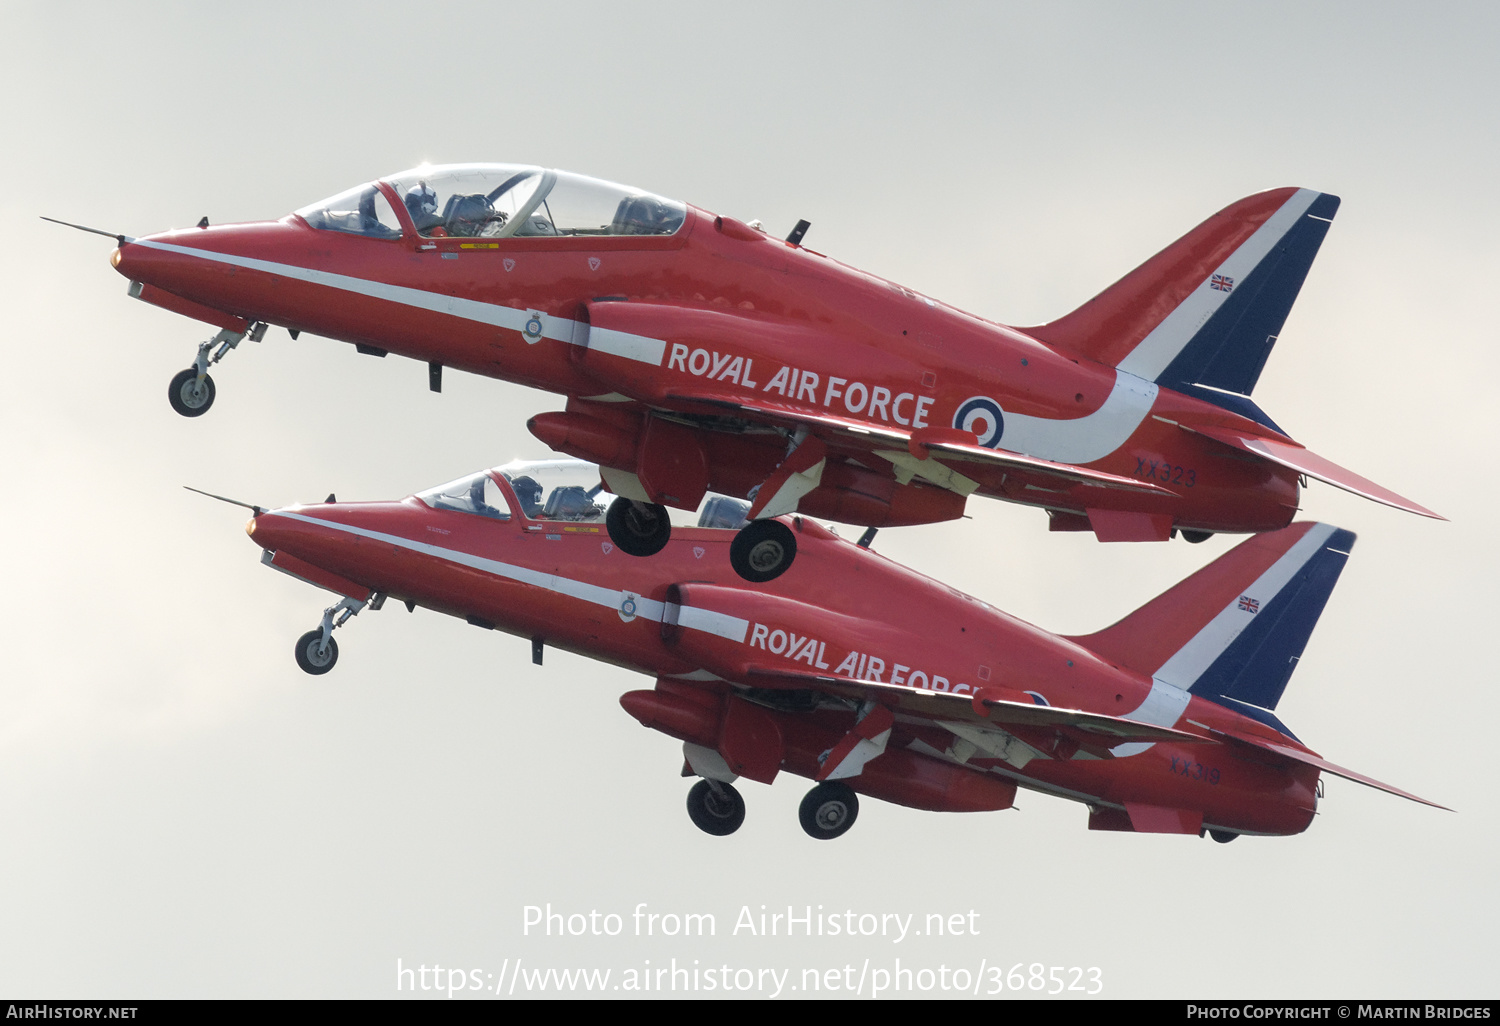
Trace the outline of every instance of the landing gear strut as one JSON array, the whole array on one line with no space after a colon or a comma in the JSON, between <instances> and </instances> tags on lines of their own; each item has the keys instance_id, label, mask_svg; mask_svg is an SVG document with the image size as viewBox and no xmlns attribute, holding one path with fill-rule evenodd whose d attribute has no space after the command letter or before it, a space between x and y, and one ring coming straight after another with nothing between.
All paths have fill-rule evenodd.
<instances>
[{"instance_id":1,"label":"landing gear strut","mask_svg":"<svg viewBox=\"0 0 1500 1026\"><path fill-rule=\"evenodd\" d=\"M688 813L694 824L709 835L726 836L736 831L742 825L745 815L745 803L738 791L730 784L725 782L702 779L690 791L687 798Z\"/></svg>"},{"instance_id":2,"label":"landing gear strut","mask_svg":"<svg viewBox=\"0 0 1500 1026\"><path fill-rule=\"evenodd\" d=\"M197 356L193 366L177 373L169 385L168 399L175 412L186 417L200 416L212 406L216 395L215 385L208 373L208 368L219 361L248 336L253 341L260 342L268 328L266 322L257 322L244 332L223 329L210 339L199 344Z\"/></svg>"},{"instance_id":3,"label":"landing gear strut","mask_svg":"<svg viewBox=\"0 0 1500 1026\"><path fill-rule=\"evenodd\" d=\"M332 636L332 631L365 608L368 602L345 597L337 604L325 609L321 625L301 636L295 645L295 656L297 664L304 672L314 675L321 675L332 669L338 658L338 647ZM377 609L383 596L376 596L368 605Z\"/></svg>"},{"instance_id":4,"label":"landing gear strut","mask_svg":"<svg viewBox=\"0 0 1500 1026\"><path fill-rule=\"evenodd\" d=\"M666 509L660 505L618 497L611 504L606 515L606 526L611 540L623 551L632 556L646 557L654 555L664 548L670 537L671 528Z\"/></svg>"},{"instance_id":5,"label":"landing gear strut","mask_svg":"<svg viewBox=\"0 0 1500 1026\"><path fill-rule=\"evenodd\" d=\"M755 520L740 530L731 545L730 562L737 574L746 580L755 583L764 583L779 577L791 566L796 554L796 539L792 531L778 520Z\"/></svg>"},{"instance_id":6,"label":"landing gear strut","mask_svg":"<svg viewBox=\"0 0 1500 1026\"><path fill-rule=\"evenodd\" d=\"M812 789L804 798L799 807L799 818L804 831L815 839L832 839L840 836L849 830L857 819L858 811L858 799L854 791L845 784L838 782L823 782Z\"/></svg>"}]
</instances>

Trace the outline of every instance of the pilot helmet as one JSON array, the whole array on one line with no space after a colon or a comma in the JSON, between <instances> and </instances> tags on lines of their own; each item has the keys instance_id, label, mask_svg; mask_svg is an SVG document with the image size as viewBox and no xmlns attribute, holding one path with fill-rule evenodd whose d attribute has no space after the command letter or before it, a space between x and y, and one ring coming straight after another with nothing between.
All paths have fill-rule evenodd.
<instances>
[{"instance_id":1,"label":"pilot helmet","mask_svg":"<svg viewBox=\"0 0 1500 1026\"><path fill-rule=\"evenodd\" d=\"M522 475L512 480L511 485L521 503L529 509L533 509L540 506L540 502L542 490L541 485L535 479L528 475Z\"/></svg>"},{"instance_id":2,"label":"pilot helmet","mask_svg":"<svg viewBox=\"0 0 1500 1026\"><path fill-rule=\"evenodd\" d=\"M425 180L420 180L409 189L406 195L405 200L408 210L414 214L433 214L437 208L437 195Z\"/></svg>"}]
</instances>

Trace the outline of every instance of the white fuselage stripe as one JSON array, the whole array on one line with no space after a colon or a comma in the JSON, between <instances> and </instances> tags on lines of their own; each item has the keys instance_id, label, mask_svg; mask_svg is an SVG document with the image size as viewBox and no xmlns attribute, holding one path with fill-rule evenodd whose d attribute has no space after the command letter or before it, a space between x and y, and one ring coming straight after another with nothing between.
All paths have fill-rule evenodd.
<instances>
[{"instance_id":1,"label":"white fuselage stripe","mask_svg":"<svg viewBox=\"0 0 1500 1026\"><path fill-rule=\"evenodd\" d=\"M458 550L442 547L360 527L282 510L272 510L271 514L382 542L500 577L541 588L582 601L619 611L627 600L634 599L636 616L659 622L663 618L664 603L625 590L611 589L517 565L489 559ZM743 643L749 629L748 620L709 610L695 608L682 610L680 625Z\"/></svg>"},{"instance_id":2,"label":"white fuselage stripe","mask_svg":"<svg viewBox=\"0 0 1500 1026\"><path fill-rule=\"evenodd\" d=\"M1168 315L1118 364L1119 368L1146 380L1155 381L1180 353L1232 293L1234 287L1243 281L1297 223L1321 194L1313 190L1299 189ZM1234 284L1228 292L1215 287L1213 283L1216 276L1232 279Z\"/></svg>"},{"instance_id":3,"label":"white fuselage stripe","mask_svg":"<svg viewBox=\"0 0 1500 1026\"><path fill-rule=\"evenodd\" d=\"M543 322L538 337L578 345L606 354L660 367L666 356L666 341L648 336L591 326L586 322L301 266L150 240L137 240L134 245L268 273L524 334L529 320L535 315ZM1153 406L1159 387L1122 364L1109 396L1098 410L1082 418L1054 419L1006 412L999 448L1058 462L1084 464L1096 461L1117 450L1131 436Z\"/></svg>"},{"instance_id":4,"label":"white fuselage stripe","mask_svg":"<svg viewBox=\"0 0 1500 1026\"><path fill-rule=\"evenodd\" d=\"M352 293L506 329L521 333L532 315L529 311L310 268L150 240L137 240L132 244L176 254L260 271ZM605 351L614 355L659 366L665 354L665 341L613 331ZM587 323L550 315L542 315L543 328L540 337L572 344L591 345Z\"/></svg>"}]
</instances>

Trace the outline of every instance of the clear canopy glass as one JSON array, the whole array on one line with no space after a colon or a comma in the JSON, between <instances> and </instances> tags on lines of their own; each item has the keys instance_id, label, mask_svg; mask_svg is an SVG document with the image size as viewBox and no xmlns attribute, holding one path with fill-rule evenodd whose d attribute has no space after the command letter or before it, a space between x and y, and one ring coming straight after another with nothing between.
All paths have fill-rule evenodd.
<instances>
[{"instance_id":1,"label":"clear canopy glass","mask_svg":"<svg viewBox=\"0 0 1500 1026\"><path fill-rule=\"evenodd\" d=\"M402 233L401 226L390 203L375 184L367 184L348 190L330 198L294 211L313 228L336 231L385 239L399 238Z\"/></svg>"},{"instance_id":2,"label":"clear canopy glass","mask_svg":"<svg viewBox=\"0 0 1500 1026\"><path fill-rule=\"evenodd\" d=\"M609 505L616 498L604 489L597 466L577 460L543 460L539 461L515 461L495 469L494 473L503 476L509 483L527 518L574 522L602 523Z\"/></svg>"},{"instance_id":3,"label":"clear canopy glass","mask_svg":"<svg viewBox=\"0 0 1500 1026\"><path fill-rule=\"evenodd\" d=\"M475 514L498 520L509 520L513 511L533 521L557 521L603 525L607 510L616 497L604 488L597 465L570 459L515 461L491 470L476 473L419 493L417 497L432 508ZM735 529L744 526L748 502L711 493L705 497L697 515L669 509L674 525ZM514 494L514 503L508 501L497 480L503 479Z\"/></svg>"},{"instance_id":4,"label":"clear canopy glass","mask_svg":"<svg viewBox=\"0 0 1500 1026\"><path fill-rule=\"evenodd\" d=\"M672 235L685 223L686 205L647 192L588 177L532 166L499 164L426 165L386 179L406 206L420 234L429 237L475 237L479 238Z\"/></svg>"},{"instance_id":5,"label":"clear canopy glass","mask_svg":"<svg viewBox=\"0 0 1500 1026\"><path fill-rule=\"evenodd\" d=\"M479 472L418 493L418 498L434 509L448 510L479 515L498 520L510 520L510 504L502 489L489 472Z\"/></svg>"}]
</instances>

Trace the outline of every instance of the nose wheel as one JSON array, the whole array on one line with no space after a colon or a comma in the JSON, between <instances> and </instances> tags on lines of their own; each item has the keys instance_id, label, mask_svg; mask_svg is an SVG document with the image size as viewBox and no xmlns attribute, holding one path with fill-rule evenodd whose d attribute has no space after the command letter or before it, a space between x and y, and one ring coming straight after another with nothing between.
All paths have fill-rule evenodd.
<instances>
[{"instance_id":1,"label":"nose wheel","mask_svg":"<svg viewBox=\"0 0 1500 1026\"><path fill-rule=\"evenodd\" d=\"M215 385L208 373L208 368L219 361L248 336L253 341L260 342L268 328L266 322L256 322L246 331L238 332L225 328L208 340L199 344L197 356L193 366L177 373L169 384L168 399L173 410L183 417L196 417L206 413L213 403L216 395Z\"/></svg>"},{"instance_id":2,"label":"nose wheel","mask_svg":"<svg viewBox=\"0 0 1500 1026\"><path fill-rule=\"evenodd\" d=\"M735 572L745 580L755 583L763 583L777 578L791 566L796 554L796 539L792 531L778 520L755 520L738 532L730 547L730 561Z\"/></svg>"},{"instance_id":3,"label":"nose wheel","mask_svg":"<svg viewBox=\"0 0 1500 1026\"><path fill-rule=\"evenodd\" d=\"M688 813L694 824L706 833L716 836L726 836L733 833L742 825L745 815L745 802L737 790L730 783L703 779L698 782L688 793L687 802Z\"/></svg>"},{"instance_id":4,"label":"nose wheel","mask_svg":"<svg viewBox=\"0 0 1500 1026\"><path fill-rule=\"evenodd\" d=\"M302 635L297 641L294 652L297 665L305 672L312 675L321 675L330 671L338 660L338 646L332 636L332 632L366 607L377 609L383 604L384 594L379 593L366 602L346 597L337 604L325 609L320 626Z\"/></svg>"},{"instance_id":5,"label":"nose wheel","mask_svg":"<svg viewBox=\"0 0 1500 1026\"><path fill-rule=\"evenodd\" d=\"M183 417L196 417L208 411L214 401L216 390L212 378L205 373L200 378L198 371L195 367L180 371L173 377L168 390L168 398L173 410Z\"/></svg>"},{"instance_id":6,"label":"nose wheel","mask_svg":"<svg viewBox=\"0 0 1500 1026\"><path fill-rule=\"evenodd\" d=\"M325 639L321 628L317 628L302 635L296 643L295 656L297 664L304 672L314 675L321 675L331 670L338 660L338 647L336 641L330 637Z\"/></svg>"},{"instance_id":7,"label":"nose wheel","mask_svg":"<svg viewBox=\"0 0 1500 1026\"><path fill-rule=\"evenodd\" d=\"M813 788L804 798L799 807L799 818L804 831L814 839L835 839L850 830L858 815L858 799L854 791L846 785L838 782L824 782Z\"/></svg>"}]
</instances>

